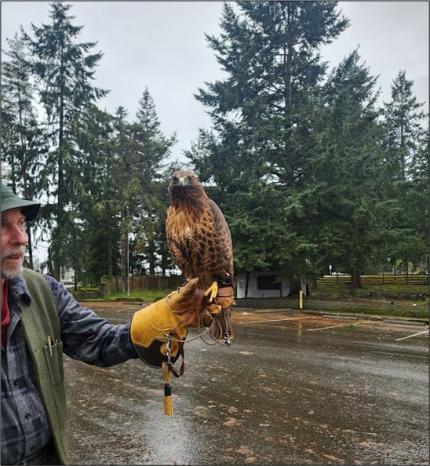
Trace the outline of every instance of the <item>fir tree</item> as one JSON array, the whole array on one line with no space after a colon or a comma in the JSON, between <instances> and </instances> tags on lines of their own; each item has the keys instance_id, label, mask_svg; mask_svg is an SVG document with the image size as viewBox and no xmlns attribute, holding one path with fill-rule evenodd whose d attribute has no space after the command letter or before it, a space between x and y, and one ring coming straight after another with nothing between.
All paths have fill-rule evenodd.
<instances>
[{"instance_id":1,"label":"fir tree","mask_svg":"<svg viewBox=\"0 0 430 466\"><path fill-rule=\"evenodd\" d=\"M38 123L34 105L35 97L35 91L32 82L28 56L22 34L16 34L12 40L7 40L8 50L5 54L7 58L3 63L2 90L2 146L3 160L9 168L9 178L13 191L27 199L40 199L47 191L47 172L45 163L48 147L46 133ZM27 230L29 241L28 249L29 255L29 266L33 268L33 236L31 227L27 224Z\"/></svg>"},{"instance_id":2,"label":"fir tree","mask_svg":"<svg viewBox=\"0 0 430 466\"><path fill-rule=\"evenodd\" d=\"M76 150L76 129L80 124L88 107L106 94L107 92L92 85L95 69L102 56L102 53L90 53L97 43L93 42L78 42L78 35L83 27L72 24L74 17L68 14L71 6L57 2L51 4L50 18L52 22L39 27L32 25L32 38L29 34L25 35L32 57L32 68L38 79L41 100L46 112L47 121L50 127L53 148L47 161L53 178L53 191L55 198L55 227L52 233L52 242L50 250L50 262L53 266L52 274L59 279L62 268L66 265L68 250L67 233L72 228L70 215L68 213L73 206L74 198L73 190L75 185L73 178L78 172L77 168L80 163L79 154Z\"/></svg>"},{"instance_id":3,"label":"fir tree","mask_svg":"<svg viewBox=\"0 0 430 466\"><path fill-rule=\"evenodd\" d=\"M149 274L154 274L166 247L162 243L165 238L166 199L161 190L166 188L162 175L162 169L170 154L170 149L176 141L175 135L166 138L161 131L159 118L156 112L154 101L147 87L139 100L136 120L133 126L138 149L138 174L141 187L140 198L140 204L134 220L136 234L135 239L135 250L142 255L141 260L148 265Z\"/></svg>"},{"instance_id":4,"label":"fir tree","mask_svg":"<svg viewBox=\"0 0 430 466\"><path fill-rule=\"evenodd\" d=\"M311 129L309 122L326 68L319 55L319 47L332 41L346 28L348 21L338 13L334 2L239 2L237 8L231 4L225 4L221 23L222 31L220 37L208 36L208 41L227 76L224 80L209 83L195 95L208 109L213 121L213 131L201 131L199 139L187 154L204 180L218 185L213 192L214 198L221 206L231 226L235 251L236 270L245 271L267 269L280 270L283 275L296 276L306 273L316 245L305 237L304 213L299 193L303 186Z\"/></svg>"},{"instance_id":5,"label":"fir tree","mask_svg":"<svg viewBox=\"0 0 430 466\"><path fill-rule=\"evenodd\" d=\"M400 71L393 81L391 89L391 100L384 105L384 123L386 134L385 140L388 187L392 201L397 207L397 214L394 220L398 233L395 241L390 242L388 251L393 263L398 263L407 273L410 262L417 266L424 261L426 255L427 221L429 192L428 187L428 129L425 124L425 114L423 110L423 103L418 102L416 97L413 93L413 81L407 79L405 71Z\"/></svg>"},{"instance_id":6,"label":"fir tree","mask_svg":"<svg viewBox=\"0 0 430 466\"><path fill-rule=\"evenodd\" d=\"M79 147L82 152L80 174L75 187L76 209L77 218L74 223L78 228L74 236L79 238L78 247L74 255L75 277L87 283L99 283L103 276L112 276L118 274L119 244L120 237L119 230L119 214L120 208L118 200L118 161L115 157L114 144L113 116L94 107L88 113L84 122L85 130L80 133L79 140Z\"/></svg>"},{"instance_id":7,"label":"fir tree","mask_svg":"<svg viewBox=\"0 0 430 466\"><path fill-rule=\"evenodd\" d=\"M423 126L425 115L424 111L422 110L423 104L418 102L412 91L413 81L407 79L405 71L400 71L394 80L391 87L391 101L385 104L384 112L387 135L386 143L390 151L394 171L393 176L400 180L404 180L408 179L409 172L414 163L419 146L424 136L424 131Z\"/></svg>"},{"instance_id":8,"label":"fir tree","mask_svg":"<svg viewBox=\"0 0 430 466\"><path fill-rule=\"evenodd\" d=\"M313 220L317 226L311 233L318 245L318 259L321 269L328 270L328 265L332 264L336 269L351 272L353 288L361 286L361 275L368 264L373 261L375 252L382 243L388 227L386 219L390 212L383 188L385 172L384 167L383 132L378 120L376 80L365 65L361 64L358 52L354 51L333 70L325 85L318 118L314 122L315 130L311 140L315 145L314 155L308 164L309 182L313 182L314 190L311 196L306 196L307 209L310 213L313 205L316 216Z\"/></svg>"}]
</instances>

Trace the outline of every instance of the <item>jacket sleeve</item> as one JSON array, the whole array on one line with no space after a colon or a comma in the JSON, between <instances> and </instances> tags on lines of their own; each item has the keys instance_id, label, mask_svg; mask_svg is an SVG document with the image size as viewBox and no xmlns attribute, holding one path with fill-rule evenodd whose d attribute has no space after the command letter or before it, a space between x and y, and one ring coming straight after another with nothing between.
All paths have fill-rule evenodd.
<instances>
[{"instance_id":1,"label":"jacket sleeve","mask_svg":"<svg viewBox=\"0 0 430 466\"><path fill-rule=\"evenodd\" d=\"M130 323L115 325L98 316L90 309L80 305L61 283L49 276L45 275L46 280L51 289L57 304L57 309L61 326L61 335L64 353L72 358L77 359L89 364L100 366L110 366L138 357L130 338Z\"/></svg>"}]
</instances>

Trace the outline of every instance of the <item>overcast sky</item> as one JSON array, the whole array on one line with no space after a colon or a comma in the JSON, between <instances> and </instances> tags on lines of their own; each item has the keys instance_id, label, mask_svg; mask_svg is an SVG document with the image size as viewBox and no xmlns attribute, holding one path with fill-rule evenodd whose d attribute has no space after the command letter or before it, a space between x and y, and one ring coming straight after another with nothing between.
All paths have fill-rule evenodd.
<instances>
[{"instance_id":1,"label":"overcast sky","mask_svg":"<svg viewBox=\"0 0 430 466\"><path fill-rule=\"evenodd\" d=\"M218 34L223 2L67 2L73 5L71 12L76 18L75 24L84 26L81 35L81 41L98 41L97 49L105 53L96 72L96 85L110 90L110 94L101 101L101 106L113 113L119 105L125 106L131 116L135 115L138 100L147 85L154 100L163 131L167 137L176 131L178 141L173 150L173 156L182 158L182 151L188 149L192 140L196 139L198 127L211 127L203 106L192 95L207 81L211 82L223 76L212 51L207 45L204 34ZM379 75L378 83L381 88L383 101L390 99L390 85L399 70L406 70L407 77L415 82L414 91L419 100L425 103L428 110L429 68L429 6L427 2L405 2L339 2L339 7L351 21L350 27L333 43L323 49L323 56L333 67L358 46L360 54L374 75ZM48 22L49 2L22 2L2 1L2 48L7 46L5 38L11 38L21 25L29 32L31 23L37 25Z\"/></svg>"}]
</instances>

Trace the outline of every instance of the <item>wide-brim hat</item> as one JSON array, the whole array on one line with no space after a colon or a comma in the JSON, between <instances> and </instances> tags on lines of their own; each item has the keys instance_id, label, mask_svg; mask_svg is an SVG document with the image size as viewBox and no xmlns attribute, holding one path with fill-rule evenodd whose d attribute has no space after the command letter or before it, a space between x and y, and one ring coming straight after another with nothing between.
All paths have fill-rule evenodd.
<instances>
[{"instance_id":1,"label":"wide-brim hat","mask_svg":"<svg viewBox=\"0 0 430 466\"><path fill-rule=\"evenodd\" d=\"M2 213L9 210L19 208L25 217L27 221L33 220L37 215L39 211L40 207L40 203L27 200L21 199L8 187L1 182L1 191L0 195L1 207L1 211Z\"/></svg>"}]
</instances>

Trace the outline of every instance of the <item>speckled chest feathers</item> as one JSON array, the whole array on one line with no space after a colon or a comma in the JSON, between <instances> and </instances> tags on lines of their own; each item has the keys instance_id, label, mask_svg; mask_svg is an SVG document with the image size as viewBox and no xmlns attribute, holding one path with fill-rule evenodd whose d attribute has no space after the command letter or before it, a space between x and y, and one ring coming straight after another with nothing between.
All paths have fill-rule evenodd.
<instances>
[{"instance_id":1,"label":"speckled chest feathers","mask_svg":"<svg viewBox=\"0 0 430 466\"><path fill-rule=\"evenodd\" d=\"M169 190L172 202L167 214L166 229L168 245L173 259L176 264L181 270L186 278L199 277L200 281L199 286L203 288L208 286L215 280L226 286L231 285L233 272L231 235L227 224L222 213L218 207L206 194L197 179L188 172L177 172L173 175Z\"/></svg>"}]
</instances>

